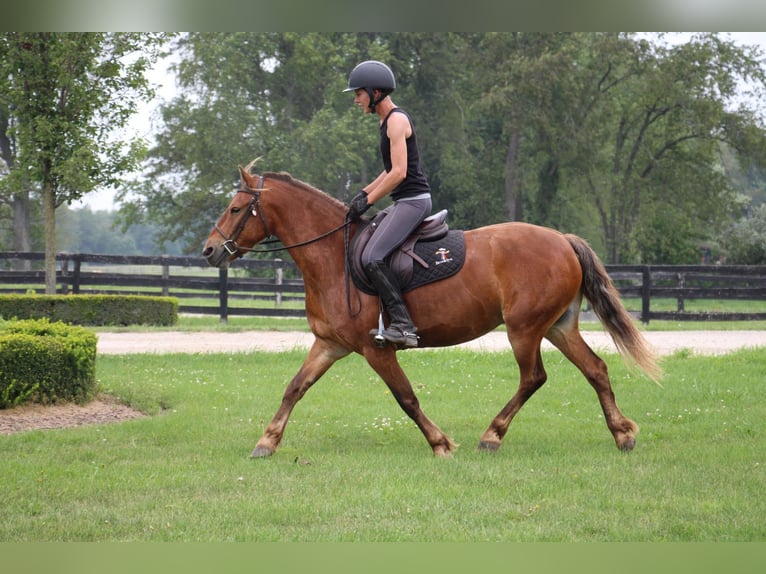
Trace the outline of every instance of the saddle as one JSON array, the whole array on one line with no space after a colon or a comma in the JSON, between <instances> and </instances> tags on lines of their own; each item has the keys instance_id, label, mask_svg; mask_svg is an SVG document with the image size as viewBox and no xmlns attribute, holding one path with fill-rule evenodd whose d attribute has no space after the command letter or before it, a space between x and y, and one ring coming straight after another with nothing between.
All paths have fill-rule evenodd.
<instances>
[{"instance_id":1,"label":"saddle","mask_svg":"<svg viewBox=\"0 0 766 574\"><path fill-rule=\"evenodd\" d=\"M442 210L424 220L405 242L385 260L398 279L403 293L429 283L450 277L461 269L465 260L465 244L462 230L450 230L446 221L448 210ZM387 214L387 210L382 210L370 220L360 225L350 244L347 254L350 275L356 287L367 294L376 295L376 291L363 269L361 262L361 253L375 231Z\"/></svg>"}]
</instances>

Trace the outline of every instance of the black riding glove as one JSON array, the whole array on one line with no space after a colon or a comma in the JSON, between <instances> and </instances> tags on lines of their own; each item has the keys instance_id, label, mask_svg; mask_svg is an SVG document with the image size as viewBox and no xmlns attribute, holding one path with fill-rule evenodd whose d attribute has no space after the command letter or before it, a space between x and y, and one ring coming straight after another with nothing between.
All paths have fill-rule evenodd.
<instances>
[{"instance_id":1,"label":"black riding glove","mask_svg":"<svg viewBox=\"0 0 766 574\"><path fill-rule=\"evenodd\" d=\"M371 206L371 205L367 203L367 193L364 191L360 191L351 201L349 210L347 216L350 221L355 221L361 217Z\"/></svg>"}]
</instances>

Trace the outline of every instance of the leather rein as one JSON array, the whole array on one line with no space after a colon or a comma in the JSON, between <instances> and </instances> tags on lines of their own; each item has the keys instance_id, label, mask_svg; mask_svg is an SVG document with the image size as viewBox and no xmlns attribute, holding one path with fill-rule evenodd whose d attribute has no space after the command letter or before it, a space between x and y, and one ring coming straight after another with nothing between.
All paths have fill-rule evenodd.
<instances>
[{"instance_id":1,"label":"leather rein","mask_svg":"<svg viewBox=\"0 0 766 574\"><path fill-rule=\"evenodd\" d=\"M244 229L250 217L259 217L265 231L267 238L273 237L269 231L260 201L261 192L263 188L264 177L260 175L256 189L251 189L244 182L237 192L245 193L252 196L248 206L243 212L232 235L228 237L216 222L214 228L224 239L223 248L231 255L243 255L248 252L261 253L277 252L307 245L321 240L344 228L348 228L351 222L347 219L340 225L314 238L287 246L261 249L243 247L237 244L237 240ZM275 242L279 239L270 239L266 242Z\"/></svg>"}]
</instances>

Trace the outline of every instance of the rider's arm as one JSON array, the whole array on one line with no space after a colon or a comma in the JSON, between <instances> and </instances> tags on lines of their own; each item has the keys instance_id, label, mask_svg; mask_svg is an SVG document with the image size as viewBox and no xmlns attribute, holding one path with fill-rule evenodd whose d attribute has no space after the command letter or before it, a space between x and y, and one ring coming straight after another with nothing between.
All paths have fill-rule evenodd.
<instances>
[{"instance_id":1,"label":"rider's arm","mask_svg":"<svg viewBox=\"0 0 766 574\"><path fill-rule=\"evenodd\" d=\"M372 204L394 190L406 178L407 164L407 152L406 139L411 132L411 127L408 119L404 114L394 113L389 118L387 124L387 134L390 141L392 170L388 172L384 171L370 184L363 189L368 195L368 203Z\"/></svg>"}]
</instances>

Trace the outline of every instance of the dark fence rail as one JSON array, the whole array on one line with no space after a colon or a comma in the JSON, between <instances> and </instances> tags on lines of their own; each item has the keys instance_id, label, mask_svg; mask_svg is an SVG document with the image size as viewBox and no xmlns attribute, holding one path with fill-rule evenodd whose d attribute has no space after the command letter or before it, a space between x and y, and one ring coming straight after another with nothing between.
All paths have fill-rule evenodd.
<instances>
[{"instance_id":1,"label":"dark fence rail","mask_svg":"<svg viewBox=\"0 0 766 574\"><path fill-rule=\"evenodd\" d=\"M609 265L607 269L610 276L624 298L641 298L640 318L644 324L654 320L725 320L729 321L744 320L766 320L763 303L766 299L766 266L724 265L657 265L653 266ZM690 311L686 309L686 303L693 300L753 301L750 311ZM676 301L676 310L652 310L652 300L669 299Z\"/></svg>"},{"instance_id":2,"label":"dark fence rail","mask_svg":"<svg viewBox=\"0 0 766 574\"><path fill-rule=\"evenodd\" d=\"M239 259L227 270L211 269L203 257L145 256L127 256L59 253L57 257L57 293L166 295L179 298L179 311L183 313L216 314L224 321L231 315L256 316L305 316L303 284L298 269L292 261ZM640 299L641 308L637 316L645 323L655 320L766 320L766 266L702 265L610 265L606 268L623 298ZM0 293L21 293L44 290L43 254L35 252L0 252ZM690 311L685 308L688 301L705 299L751 301L750 311ZM674 310L652 310L652 300L675 300Z\"/></svg>"}]
</instances>

